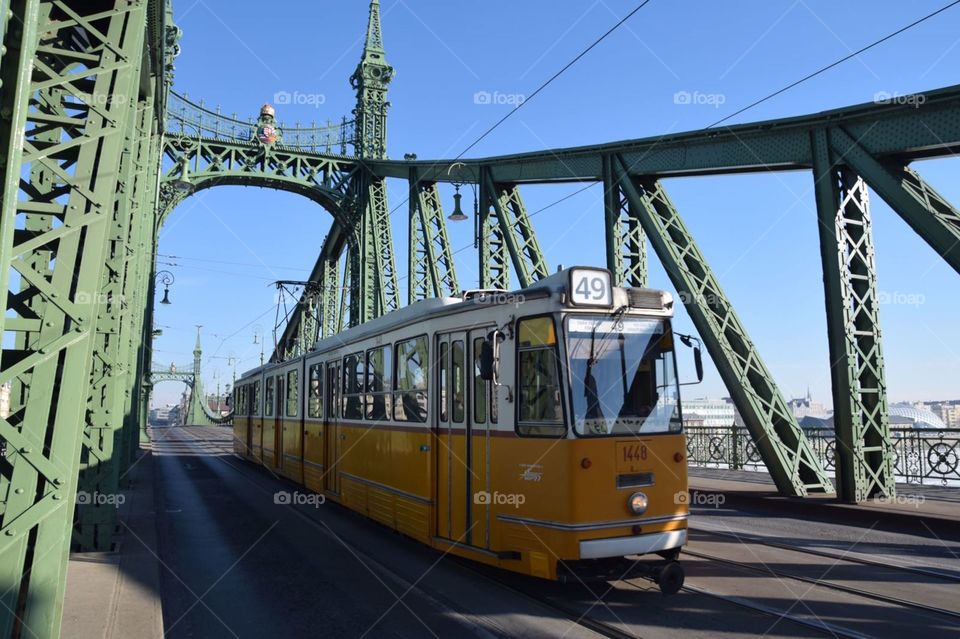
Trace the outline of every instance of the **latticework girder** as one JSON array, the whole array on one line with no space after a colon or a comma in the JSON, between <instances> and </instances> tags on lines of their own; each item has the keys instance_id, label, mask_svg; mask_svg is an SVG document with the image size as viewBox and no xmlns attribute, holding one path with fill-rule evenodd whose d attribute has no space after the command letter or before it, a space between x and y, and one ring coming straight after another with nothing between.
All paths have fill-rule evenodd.
<instances>
[{"instance_id":1,"label":"latticework girder","mask_svg":"<svg viewBox=\"0 0 960 639\"><path fill-rule=\"evenodd\" d=\"M648 278L647 267L646 236L637 214L624 194L614 174L613 166L614 156L605 156L603 170L605 240L606 250L607 268L613 273L615 285L630 287L646 287Z\"/></svg>"},{"instance_id":2,"label":"latticework girder","mask_svg":"<svg viewBox=\"0 0 960 639\"><path fill-rule=\"evenodd\" d=\"M495 197L495 190L491 182L487 171L482 171L479 197L480 203L478 217L479 238L478 271L480 275L478 284L481 289L493 289L508 290L510 286L510 255L505 241L500 218L493 204Z\"/></svg>"},{"instance_id":3,"label":"latticework girder","mask_svg":"<svg viewBox=\"0 0 960 639\"><path fill-rule=\"evenodd\" d=\"M515 268L520 286L527 287L537 280L547 277L550 272L517 185L513 184L498 184L493 181L490 171L486 169L482 183L487 199L492 205L500 231L500 236L505 244Z\"/></svg>"},{"instance_id":4,"label":"latticework girder","mask_svg":"<svg viewBox=\"0 0 960 639\"><path fill-rule=\"evenodd\" d=\"M224 141L170 134L164 136L163 153L169 164L162 179L165 188L161 200L161 222L187 194L219 185L250 185L274 188L304 195L327 209L341 225L348 226L352 221L344 207L358 166L355 160L338 156L329 156L296 149L274 148L251 142ZM189 190L173 188L174 181L191 185ZM183 175L184 164L188 169Z\"/></svg>"},{"instance_id":5,"label":"latticework girder","mask_svg":"<svg viewBox=\"0 0 960 639\"><path fill-rule=\"evenodd\" d=\"M836 156L831 150L827 131L822 129L813 134L815 187L824 278L832 379L837 463L837 489L841 497L852 502L860 502L875 496L891 497L896 491L879 318L879 309L869 203L866 184L850 168L838 166Z\"/></svg>"},{"instance_id":6,"label":"latticework girder","mask_svg":"<svg viewBox=\"0 0 960 639\"><path fill-rule=\"evenodd\" d=\"M111 238L126 239L113 228L117 188L130 120L136 114L144 50L147 0L84 2L76 0L26 0L11 7L18 28L5 30L2 99L4 174L0 254L5 309L4 331L18 333L15 348L5 348L0 365L0 383L12 382L10 415L0 421L0 437L4 442L2 534L0 545L0 604L17 615L0 614L0 637L26 633L52 637L58 634L85 413L91 393L90 378ZM27 216L45 216L49 221L27 230Z\"/></svg>"},{"instance_id":7,"label":"latticework girder","mask_svg":"<svg viewBox=\"0 0 960 639\"><path fill-rule=\"evenodd\" d=\"M859 142L841 128L834 127L829 130L829 144L836 156L860 175L914 230L921 237L960 274L960 212L927 183L915 171L895 160L880 161Z\"/></svg>"},{"instance_id":8,"label":"latticework girder","mask_svg":"<svg viewBox=\"0 0 960 639\"><path fill-rule=\"evenodd\" d=\"M615 169L620 186L637 212L651 243L689 313L737 407L773 480L783 494L801 496L811 492L833 492L833 487L807 439L703 255L660 182L652 179L641 181L631 177L623 157L615 159Z\"/></svg>"},{"instance_id":9,"label":"latticework girder","mask_svg":"<svg viewBox=\"0 0 960 639\"><path fill-rule=\"evenodd\" d=\"M409 304L427 298L458 294L459 289L439 191L436 182L422 182L418 180L416 170L412 168L409 180L409 211L408 292L407 299Z\"/></svg>"},{"instance_id":10,"label":"latticework girder","mask_svg":"<svg viewBox=\"0 0 960 639\"><path fill-rule=\"evenodd\" d=\"M130 346L129 333L134 328L128 320L136 312L132 306L136 261L131 258L131 245L144 217L154 206L145 183L157 181L149 160L151 134L152 100L131 101L125 147L122 154L107 248L106 263L98 298L89 302L99 309L91 374L91 388L87 409L78 490L82 495L113 495L120 491L120 475L125 469L125 433L121 432L126 420L127 398L132 381L128 350ZM110 501L79 500L73 543L78 549L105 551L112 549L118 511Z\"/></svg>"}]
</instances>

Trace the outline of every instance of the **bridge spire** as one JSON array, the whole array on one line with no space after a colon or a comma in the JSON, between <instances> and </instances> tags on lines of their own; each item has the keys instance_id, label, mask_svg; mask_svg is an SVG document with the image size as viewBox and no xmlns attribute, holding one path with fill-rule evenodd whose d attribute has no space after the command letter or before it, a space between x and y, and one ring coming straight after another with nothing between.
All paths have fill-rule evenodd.
<instances>
[{"instance_id":1,"label":"bridge spire","mask_svg":"<svg viewBox=\"0 0 960 639\"><path fill-rule=\"evenodd\" d=\"M380 14L380 5L379 0L371 0L367 34L364 48L365 52L365 57L368 52L377 52L384 53L382 37Z\"/></svg>"},{"instance_id":2,"label":"bridge spire","mask_svg":"<svg viewBox=\"0 0 960 639\"><path fill-rule=\"evenodd\" d=\"M361 60L350 79L351 85L356 91L357 103L354 110L356 155L365 158L386 158L386 116L390 104L387 100L387 92L388 86L394 75L394 69L386 61L382 38L379 0L371 0L366 39Z\"/></svg>"}]
</instances>

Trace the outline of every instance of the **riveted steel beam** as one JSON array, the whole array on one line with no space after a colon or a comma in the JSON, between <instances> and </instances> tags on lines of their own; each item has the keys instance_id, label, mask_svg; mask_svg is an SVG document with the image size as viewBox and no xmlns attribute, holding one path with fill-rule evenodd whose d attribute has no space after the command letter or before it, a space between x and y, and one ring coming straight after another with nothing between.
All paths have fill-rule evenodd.
<instances>
[{"instance_id":1,"label":"riveted steel beam","mask_svg":"<svg viewBox=\"0 0 960 639\"><path fill-rule=\"evenodd\" d=\"M549 276L549 268L539 245L534 229L519 192L517 185L507 184L498 184L493 181L491 172L487 168L485 179L481 182L486 190L487 201L491 203L500 229L500 234L510 254L521 287L530 286L533 282Z\"/></svg>"},{"instance_id":2,"label":"riveted steel beam","mask_svg":"<svg viewBox=\"0 0 960 639\"><path fill-rule=\"evenodd\" d=\"M1 218L0 269L3 273L4 330L31 334L4 348L0 368L0 383L12 382L12 413L0 421L0 437L4 444L5 463L0 470L9 489L2 507L0 546L0 603L16 615L0 615L0 636L58 636L71 526L73 518L85 411L91 392L89 380L100 315L95 304L103 285L126 132L133 113L129 101L137 95L144 55L147 0L84 2L77 0L26 0L12 6L17 29L5 32L3 113L12 120L4 123L4 188ZM36 232L24 232L27 215L45 215L57 221ZM11 275L19 281L20 294L12 296L8 291Z\"/></svg>"},{"instance_id":3,"label":"riveted steel beam","mask_svg":"<svg viewBox=\"0 0 960 639\"><path fill-rule=\"evenodd\" d=\"M488 171L482 168L480 172L479 201L480 200L477 224L479 237L478 266L479 279L478 286L482 289L493 289L508 290L510 286L510 257L497 209L493 203L496 198L495 189Z\"/></svg>"},{"instance_id":4,"label":"riveted steel beam","mask_svg":"<svg viewBox=\"0 0 960 639\"><path fill-rule=\"evenodd\" d=\"M370 165L377 174L387 177L404 178L412 165L421 170L421 179L442 182L469 182L484 167L492 167L494 180L501 183L592 182L603 180L602 157L611 154L619 155L629 163L634 174L661 178L666 177L754 172L765 173L775 170L809 169L812 165L810 131L824 125L839 126L877 157L907 162L923 158L946 157L960 153L960 84L922 93L922 108L916 108L917 100L904 100L883 104L872 102L809 115L705 129L595 145L547 150L468 160L426 159L415 161L370 161Z\"/></svg>"},{"instance_id":5,"label":"riveted steel beam","mask_svg":"<svg viewBox=\"0 0 960 639\"><path fill-rule=\"evenodd\" d=\"M617 156L614 167L619 184L639 215L645 230L670 279L676 288L738 408L773 480L782 494L803 496L811 492L833 492L833 487L807 439L703 255L660 182L654 179L635 179L630 176L627 161Z\"/></svg>"},{"instance_id":6,"label":"riveted steel beam","mask_svg":"<svg viewBox=\"0 0 960 639\"><path fill-rule=\"evenodd\" d=\"M866 180L869 185L955 270L960 274L960 211L922 179L920 175L895 159L880 160L852 135L838 127L831 127L828 133L830 146L834 154Z\"/></svg>"},{"instance_id":7,"label":"riveted steel beam","mask_svg":"<svg viewBox=\"0 0 960 639\"><path fill-rule=\"evenodd\" d=\"M456 274L438 187L435 182L423 182L419 180L415 169L411 169L409 180L409 239L408 262L408 303L428 298L455 295L459 292Z\"/></svg>"},{"instance_id":8,"label":"riveted steel beam","mask_svg":"<svg viewBox=\"0 0 960 639\"><path fill-rule=\"evenodd\" d=\"M894 453L890 434L884 364L882 351L874 252L867 186L849 167L839 165L840 154L831 149L828 130L821 129L813 133L815 188L824 279L831 366L836 442L838 495L849 502L861 502L876 496L889 497L895 495Z\"/></svg>"},{"instance_id":9,"label":"riveted steel beam","mask_svg":"<svg viewBox=\"0 0 960 639\"><path fill-rule=\"evenodd\" d=\"M623 193L614 174L613 166L614 156L604 156L603 161L604 217L607 267L613 274L615 286L636 287L646 287L648 278L647 269L646 236L636 211L631 206L630 202Z\"/></svg>"}]
</instances>

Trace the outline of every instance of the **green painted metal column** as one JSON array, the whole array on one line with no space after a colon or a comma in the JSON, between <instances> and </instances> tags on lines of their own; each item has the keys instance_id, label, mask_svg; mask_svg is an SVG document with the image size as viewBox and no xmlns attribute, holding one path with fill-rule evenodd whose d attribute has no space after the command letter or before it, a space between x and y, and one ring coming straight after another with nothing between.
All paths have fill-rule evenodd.
<instances>
[{"instance_id":1,"label":"green painted metal column","mask_svg":"<svg viewBox=\"0 0 960 639\"><path fill-rule=\"evenodd\" d=\"M866 184L847 167L838 165L830 148L827 129L820 129L812 133L815 187L826 303L836 438L837 474L837 492L844 500L856 503L878 496L892 497L896 489L882 349L871 220Z\"/></svg>"},{"instance_id":2,"label":"green painted metal column","mask_svg":"<svg viewBox=\"0 0 960 639\"><path fill-rule=\"evenodd\" d=\"M126 348L125 320L130 314L127 297L130 293L127 266L133 219L141 214L135 186L143 145L148 141L141 135L141 119L147 111L137 96L115 94L113 98L124 100L129 106L125 147L121 155L112 222L109 226L106 261L98 296L88 301L98 314L83 446L80 463L76 522L74 528L74 548L83 551L108 551L112 549L117 525L116 496L119 492L123 445L123 431L128 358Z\"/></svg>"},{"instance_id":3,"label":"green painted metal column","mask_svg":"<svg viewBox=\"0 0 960 639\"><path fill-rule=\"evenodd\" d=\"M616 157L614 168L621 188L638 214L651 243L689 313L742 417L773 480L782 494L800 496L813 492L833 492L833 487L807 439L699 248L659 181L651 179L641 181L630 176L628 166L622 157Z\"/></svg>"},{"instance_id":4,"label":"green painted metal column","mask_svg":"<svg viewBox=\"0 0 960 639\"><path fill-rule=\"evenodd\" d=\"M2 113L3 122L3 197L0 217L0 269L3 273L4 330L29 334L28 338L15 340L25 348L5 348L0 365L0 382L13 382L11 414L0 422L0 437L5 442L3 474L6 493L0 528L0 604L17 615L0 615L0 637L59 635L66 569L84 422L98 319L97 307L89 303L101 293L125 137L132 110L114 95L136 96L144 57L147 0L93 3L70 0L24 0L12 6L14 13L4 36ZM35 233L19 231L28 215L53 217L59 222ZM56 95L70 95L70 113L64 118L59 105L43 97ZM8 294L11 273L23 284L16 299ZM23 173L50 176L20 188ZM33 109L27 110L27 100L33 98ZM58 129L56 140L47 133Z\"/></svg>"},{"instance_id":5,"label":"green painted metal column","mask_svg":"<svg viewBox=\"0 0 960 639\"><path fill-rule=\"evenodd\" d=\"M519 192L519 187L515 185L495 184L490 169L486 169L487 175L482 183L487 190L488 201L492 203L500 229L500 233L515 267L520 286L525 287L530 286L535 281L550 275L546 260L540 247L534 229Z\"/></svg>"},{"instance_id":6,"label":"green painted metal column","mask_svg":"<svg viewBox=\"0 0 960 639\"><path fill-rule=\"evenodd\" d=\"M906 166L893 160L879 161L852 136L841 128L835 127L829 130L829 144L834 154L866 180L869 185L955 270L960 274L960 211L921 178L919 174Z\"/></svg>"},{"instance_id":7,"label":"green painted metal column","mask_svg":"<svg viewBox=\"0 0 960 639\"><path fill-rule=\"evenodd\" d=\"M614 156L606 155L602 159L603 172L605 240L607 267L613 274L615 285L630 287L646 287L648 278L647 267L646 236L637 214L624 195L614 174Z\"/></svg>"},{"instance_id":8,"label":"green painted metal column","mask_svg":"<svg viewBox=\"0 0 960 639\"><path fill-rule=\"evenodd\" d=\"M437 183L420 181L416 167L411 167L409 175L409 231L407 299L410 304L419 300L457 294L459 290L447 228Z\"/></svg>"},{"instance_id":9,"label":"green painted metal column","mask_svg":"<svg viewBox=\"0 0 960 639\"><path fill-rule=\"evenodd\" d=\"M493 203L496 197L491 172L485 167L480 167L479 199L478 232L479 236L478 269L480 276L478 286L482 289L493 289L508 290L510 286L510 257L496 208Z\"/></svg>"}]
</instances>

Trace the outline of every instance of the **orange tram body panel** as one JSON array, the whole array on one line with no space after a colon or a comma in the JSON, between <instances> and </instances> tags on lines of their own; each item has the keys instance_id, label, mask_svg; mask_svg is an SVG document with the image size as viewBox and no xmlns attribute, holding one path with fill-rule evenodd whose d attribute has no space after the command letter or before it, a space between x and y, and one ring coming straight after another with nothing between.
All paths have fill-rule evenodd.
<instances>
[{"instance_id":1,"label":"orange tram body panel","mask_svg":"<svg viewBox=\"0 0 960 639\"><path fill-rule=\"evenodd\" d=\"M673 303L668 292L612 287L610 273L604 269L574 268L563 271L515 293L483 291L465 293L463 297L426 300L318 342L305 356L252 370L239 379L234 390L234 449L237 455L434 548L505 569L549 579L621 576L626 568L638 568L670 593L680 587L684 575L676 559L687 537L687 470L671 320Z\"/></svg>"}]
</instances>

